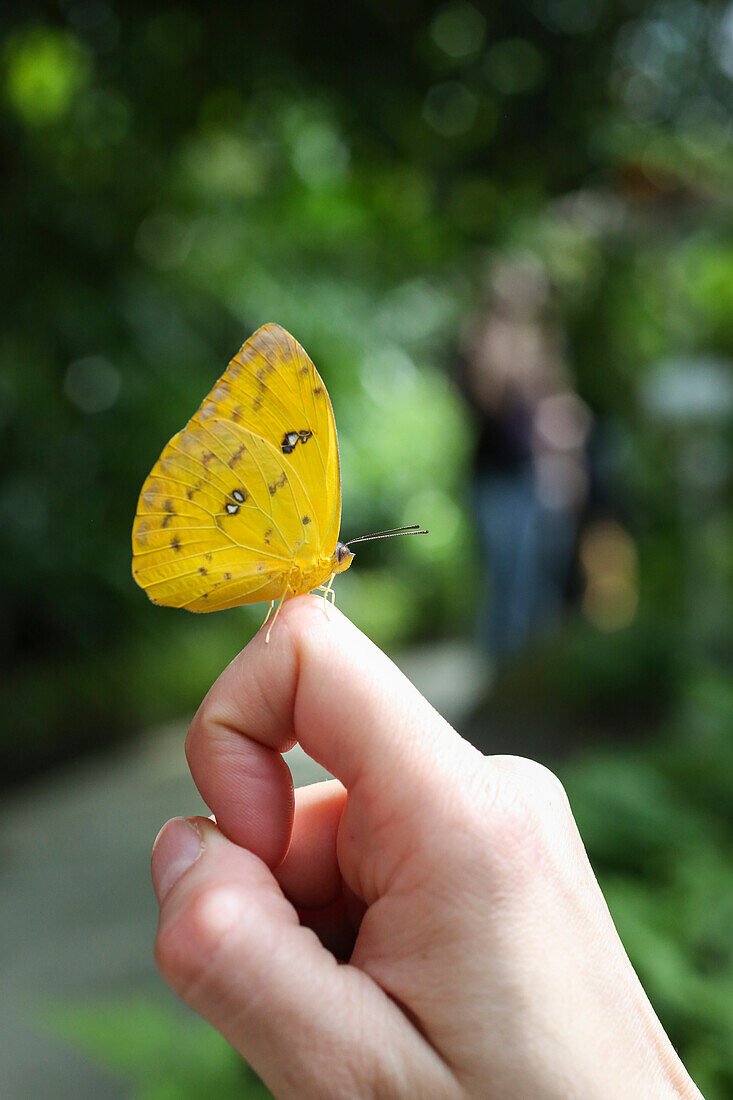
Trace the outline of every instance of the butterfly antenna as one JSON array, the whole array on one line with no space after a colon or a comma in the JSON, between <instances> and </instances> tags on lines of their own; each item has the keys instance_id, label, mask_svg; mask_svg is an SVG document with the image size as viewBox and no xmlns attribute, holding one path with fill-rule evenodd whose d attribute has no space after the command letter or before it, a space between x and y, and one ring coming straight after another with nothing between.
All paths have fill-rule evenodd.
<instances>
[{"instance_id":1,"label":"butterfly antenna","mask_svg":"<svg viewBox=\"0 0 733 1100\"><path fill-rule=\"evenodd\" d=\"M429 534L428 530L420 528L420 524L416 524L383 531L355 538L344 544L347 547L356 543L384 538L393 537L410 534Z\"/></svg>"}]
</instances>

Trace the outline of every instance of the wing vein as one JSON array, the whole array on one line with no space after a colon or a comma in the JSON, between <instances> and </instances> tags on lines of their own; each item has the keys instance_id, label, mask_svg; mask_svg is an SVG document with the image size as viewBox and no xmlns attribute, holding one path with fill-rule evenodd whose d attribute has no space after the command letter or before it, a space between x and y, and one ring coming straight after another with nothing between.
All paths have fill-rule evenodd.
<instances>
[{"instance_id":1,"label":"wing vein","mask_svg":"<svg viewBox=\"0 0 733 1100\"><path fill-rule=\"evenodd\" d=\"M290 548L292 557L294 557L296 552L289 541L283 534L281 529L274 517L272 510L272 498L270 495L270 507L269 518L274 525L283 543ZM251 448L248 452L256 465L262 481L269 494L269 488L268 483L259 461ZM205 423L200 422L201 427L209 435L211 439L219 443L227 449L225 442L211 432ZM263 515L268 516L264 509L255 502L255 505ZM262 438L248 431L248 434L253 438ZM234 423L222 419L219 423Z\"/></svg>"},{"instance_id":2,"label":"wing vein","mask_svg":"<svg viewBox=\"0 0 733 1100\"><path fill-rule=\"evenodd\" d=\"M210 593L219 592L223 587L235 585L241 583L241 579L233 579L230 581L223 581L213 586L209 591ZM256 588L248 590L246 594L249 597L260 591L273 581L273 579L279 574L275 573L268 576L264 582ZM189 609L191 605L199 601L203 597L197 596L180 606L183 609ZM217 610L226 610L230 606L238 606L240 602L237 597L234 602L218 606ZM260 602L249 599L248 602Z\"/></svg>"},{"instance_id":3,"label":"wing vein","mask_svg":"<svg viewBox=\"0 0 733 1100\"><path fill-rule=\"evenodd\" d=\"M294 493L290 484L290 475L294 476L297 481L304 496L308 503L320 535L320 529L317 519L317 511L314 507L314 503L298 471L286 456L280 456L270 442L264 437L249 429L245 429L251 438L259 440L266 450L271 449L274 453L280 468L288 474L288 484L293 498L294 512L298 514L297 503ZM222 416L218 422L222 424L231 424L233 429L238 430L238 424ZM304 539L301 543L293 552L293 557L306 540ZM261 469L255 455L250 452L260 471ZM267 481L263 473L260 473L266 486ZM287 545L291 545L282 535L278 526L278 529ZM274 517L270 512L270 516L277 527ZM302 518L298 516L300 522L302 527ZM268 514L263 511L263 516Z\"/></svg>"},{"instance_id":4,"label":"wing vein","mask_svg":"<svg viewBox=\"0 0 733 1100\"><path fill-rule=\"evenodd\" d=\"M250 547L240 543L232 542L233 546L264 558L291 563L292 559L283 557L263 550L259 547ZM230 546L215 547L203 551L199 550L195 553L169 559L172 562L182 562L193 557L200 557L206 553L216 553L226 550L232 550ZM136 552L134 556L137 559L166 550L164 546ZM142 566L143 569L152 569L162 567L153 565L154 566ZM196 528L189 528L185 530L207 530Z\"/></svg>"}]
</instances>

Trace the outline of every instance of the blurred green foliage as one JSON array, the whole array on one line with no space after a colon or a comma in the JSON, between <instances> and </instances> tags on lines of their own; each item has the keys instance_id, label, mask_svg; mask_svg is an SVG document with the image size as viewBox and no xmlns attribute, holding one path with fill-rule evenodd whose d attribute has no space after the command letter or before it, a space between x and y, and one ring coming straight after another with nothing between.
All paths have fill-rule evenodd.
<instances>
[{"instance_id":1,"label":"blurred green foliage","mask_svg":"<svg viewBox=\"0 0 733 1100\"><path fill-rule=\"evenodd\" d=\"M733 20L729 7L692 0L635 5L616 0L524 0L519 4L361 0L316 19L308 3L241 5L60 0L7 12L0 64L4 174L3 258L12 285L0 336L0 624L2 748L6 779L192 706L260 622L260 608L194 618L151 606L130 578L130 526L140 485L168 438L183 425L246 336L267 319L281 322L304 344L329 385L340 433L347 535L420 520L432 537L366 547L338 585L339 603L382 646L462 632L471 616L480 581L467 505L472 429L448 375L462 323L480 299L488 264L497 255L534 255L546 267L579 389L613 442L614 477L640 559L641 601L637 622L611 635L579 625L517 681L586 723L610 712L636 730L666 714L666 733L650 748L599 752L567 769L571 797L625 941L676 1042L711 1098L733 1093L730 936L733 803L728 789L732 702L728 685L733 549L729 478L731 437L722 390L701 410L695 393L669 404L675 361L733 356ZM220 1045L200 1055L216 1095L228 1095L230 1067ZM133 1012L129 1026L177 1049L176 1037ZM140 1060L141 1096L178 1096L173 1077L157 1091Z\"/></svg>"},{"instance_id":2,"label":"blurred green foliage","mask_svg":"<svg viewBox=\"0 0 733 1100\"><path fill-rule=\"evenodd\" d=\"M45 1027L53 1036L72 1043L121 1080L137 1100L186 1100L194 1096L199 1100L267 1100L271 1094L224 1040L202 1021L152 1001L132 1000L122 1003L108 1002L82 1006L59 1004L44 1010Z\"/></svg>"},{"instance_id":3,"label":"blurred green foliage","mask_svg":"<svg viewBox=\"0 0 733 1100\"><path fill-rule=\"evenodd\" d=\"M724 1100L733 1094L733 800L728 779L733 763L731 727L733 688L729 677L709 671L697 680L684 709L663 738L642 750L588 753L566 769L563 777L582 834L622 940L655 1007L691 1075L708 1100Z\"/></svg>"},{"instance_id":4,"label":"blurred green foliage","mask_svg":"<svg viewBox=\"0 0 733 1100\"><path fill-rule=\"evenodd\" d=\"M733 171L725 135L730 86L725 14L687 0L672 9L660 1L634 14L624 6L557 0L481 8L466 1L385 6L375 0L314 20L306 3L268 8L153 4L138 8L68 1L28 8L7 27L2 54L2 141L6 160L4 256L14 284L0 339L0 423L4 459L0 485L2 703L11 721L3 746L8 777L100 738L193 705L209 681L212 664L202 652L230 656L255 629L260 609L219 615L214 625L150 606L129 579L129 531L139 486L168 438L185 422L245 337L265 320L279 320L302 340L327 379L340 430L347 535L418 520L432 530L422 543L363 548L357 568L339 582L341 604L382 644L460 630L475 603L478 577L464 490L472 444L470 425L447 373L463 319L475 306L491 255L530 252L546 265L582 394L620 436L621 467L643 544L653 613L675 616L682 566L674 483L659 451L665 442L638 407L638 381L646 367L673 353L728 352L732 347L733 243L730 204Z\"/></svg>"}]
</instances>

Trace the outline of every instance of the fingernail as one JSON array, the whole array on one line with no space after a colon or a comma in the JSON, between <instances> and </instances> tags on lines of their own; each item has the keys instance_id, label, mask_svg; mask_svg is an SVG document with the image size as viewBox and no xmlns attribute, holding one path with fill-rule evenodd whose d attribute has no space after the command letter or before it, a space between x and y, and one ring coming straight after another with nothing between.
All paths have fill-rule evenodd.
<instances>
[{"instance_id":1,"label":"fingernail","mask_svg":"<svg viewBox=\"0 0 733 1100\"><path fill-rule=\"evenodd\" d=\"M172 819L163 826L154 843L151 860L151 871L154 889L159 905L163 902L172 887L189 867L197 860L202 850L202 840L199 830L193 822L182 817Z\"/></svg>"}]
</instances>

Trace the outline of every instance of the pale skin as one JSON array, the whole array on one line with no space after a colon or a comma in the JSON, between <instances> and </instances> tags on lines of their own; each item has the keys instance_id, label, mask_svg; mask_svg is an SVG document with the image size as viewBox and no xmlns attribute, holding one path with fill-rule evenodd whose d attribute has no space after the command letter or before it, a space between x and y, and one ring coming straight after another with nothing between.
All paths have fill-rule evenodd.
<instances>
[{"instance_id":1,"label":"pale skin","mask_svg":"<svg viewBox=\"0 0 733 1100\"><path fill-rule=\"evenodd\" d=\"M619 1100L700 1097L659 1022L624 952L558 780L541 765L517 757L484 757L445 722L387 658L337 610L326 619L320 597L304 596L285 602L268 646L261 631L215 682L192 723L186 747L192 774L216 820L176 818L161 830L153 852L153 881L161 906L155 954L162 974L181 999L207 1019L252 1066L279 1100L402 1098L509 1100ZM296 741L337 779L296 790L281 754Z\"/></svg>"}]
</instances>

